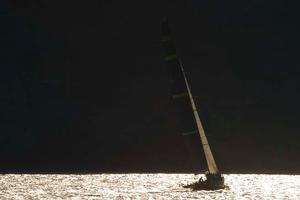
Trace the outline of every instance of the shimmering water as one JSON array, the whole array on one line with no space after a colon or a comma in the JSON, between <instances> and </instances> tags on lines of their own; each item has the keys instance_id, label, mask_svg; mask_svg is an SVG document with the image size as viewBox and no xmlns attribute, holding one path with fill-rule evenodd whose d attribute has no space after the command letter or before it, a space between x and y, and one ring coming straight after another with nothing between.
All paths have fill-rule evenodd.
<instances>
[{"instance_id":1,"label":"shimmering water","mask_svg":"<svg viewBox=\"0 0 300 200\"><path fill-rule=\"evenodd\" d=\"M200 177L189 174L110 174L88 175L19 175L10 174L6 175L0 175L0 199L95 199L114 199L118 200L127 199L219 199L235 199L239 200L246 199L291 199L300 200L300 176L284 175L237 175L239 174L224 175L226 183L229 187L229 189L214 191L191 191L190 189L182 188L181 185L196 181Z\"/></svg>"}]
</instances>

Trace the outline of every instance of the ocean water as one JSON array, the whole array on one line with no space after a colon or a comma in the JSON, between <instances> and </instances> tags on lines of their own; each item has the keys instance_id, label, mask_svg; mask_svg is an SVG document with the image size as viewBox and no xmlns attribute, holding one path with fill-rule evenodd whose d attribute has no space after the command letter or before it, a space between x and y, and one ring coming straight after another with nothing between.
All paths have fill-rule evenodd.
<instances>
[{"instance_id":1,"label":"ocean water","mask_svg":"<svg viewBox=\"0 0 300 200\"><path fill-rule=\"evenodd\" d=\"M199 177L192 174L109 174L87 175L26 175L7 174L5 175L0 175L0 200L13 199L80 199L108 199L112 200L135 199L215 199L221 200L224 199L235 199L239 200L248 199L291 199L300 200L300 175L258 175L254 174L248 175L242 175L236 174L224 175L226 184L230 188L214 191L194 191L180 186L196 181Z\"/></svg>"}]
</instances>

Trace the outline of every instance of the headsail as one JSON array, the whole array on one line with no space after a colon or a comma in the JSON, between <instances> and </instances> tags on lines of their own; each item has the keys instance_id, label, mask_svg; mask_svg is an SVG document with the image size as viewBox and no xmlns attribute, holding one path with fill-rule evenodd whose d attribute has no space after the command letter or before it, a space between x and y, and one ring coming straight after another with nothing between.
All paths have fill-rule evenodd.
<instances>
[{"instance_id":1,"label":"headsail","mask_svg":"<svg viewBox=\"0 0 300 200\"><path fill-rule=\"evenodd\" d=\"M173 87L173 98L177 98L188 97L193 113L197 128L196 132L199 133L205 156L209 172L209 173L214 174L219 174L219 172L209 145L202 125L196 106L194 102L190 87L189 86L185 72L182 64L176 53L176 49L173 42L169 25L167 19L165 18L162 23L162 41L165 48L165 59L168 64L169 68L171 72L173 81L177 81L178 83L174 89ZM195 132L193 129L183 133L184 134L191 134Z\"/></svg>"}]
</instances>

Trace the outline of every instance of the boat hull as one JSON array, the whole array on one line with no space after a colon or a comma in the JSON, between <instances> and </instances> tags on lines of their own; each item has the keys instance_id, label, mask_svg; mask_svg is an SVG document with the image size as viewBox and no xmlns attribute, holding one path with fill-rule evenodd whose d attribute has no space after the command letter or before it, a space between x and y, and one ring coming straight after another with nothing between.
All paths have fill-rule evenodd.
<instances>
[{"instance_id":1,"label":"boat hull","mask_svg":"<svg viewBox=\"0 0 300 200\"><path fill-rule=\"evenodd\" d=\"M207 175L206 173L206 180L204 180L201 178L200 177L199 181L188 185L183 186L186 188L190 188L193 190L216 190L223 189L227 186L224 185L224 177L220 174L212 174L208 173Z\"/></svg>"}]
</instances>

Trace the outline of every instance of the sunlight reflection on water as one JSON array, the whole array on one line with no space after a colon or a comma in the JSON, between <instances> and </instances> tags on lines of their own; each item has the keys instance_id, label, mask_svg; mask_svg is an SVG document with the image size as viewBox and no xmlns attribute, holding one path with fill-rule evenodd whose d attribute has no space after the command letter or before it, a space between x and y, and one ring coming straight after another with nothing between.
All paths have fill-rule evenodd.
<instances>
[{"instance_id":1,"label":"sunlight reflection on water","mask_svg":"<svg viewBox=\"0 0 300 200\"><path fill-rule=\"evenodd\" d=\"M20 175L9 174L5 175L0 175L0 199L115 199L119 200L126 199L221 199L271 199L291 199L300 200L300 175L242 175L236 174L224 175L226 183L229 187L229 189L214 191L200 191L194 192L188 189L182 188L181 185L196 181L199 177L189 174L110 174L88 175Z\"/></svg>"}]
</instances>

